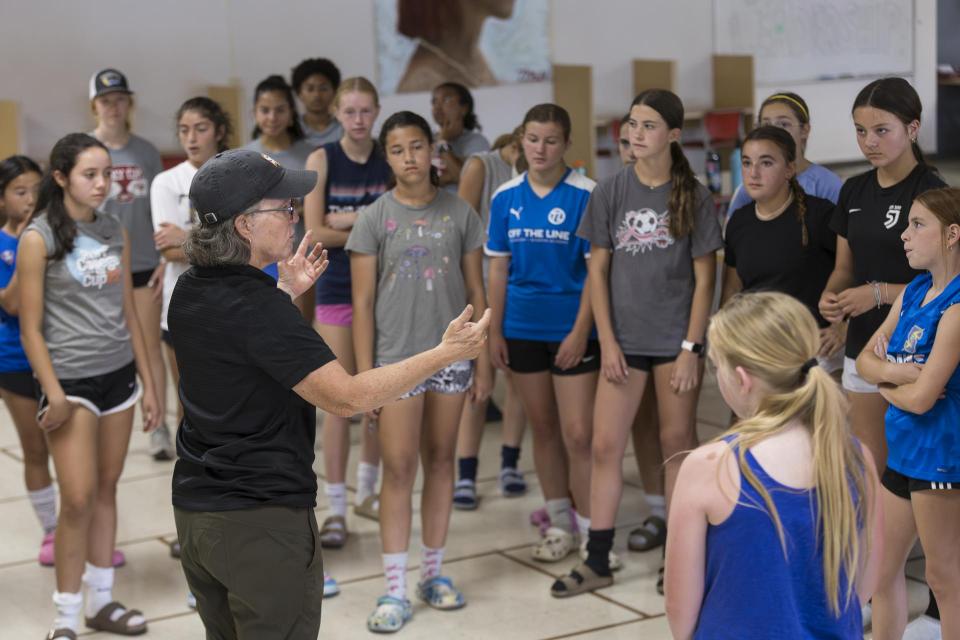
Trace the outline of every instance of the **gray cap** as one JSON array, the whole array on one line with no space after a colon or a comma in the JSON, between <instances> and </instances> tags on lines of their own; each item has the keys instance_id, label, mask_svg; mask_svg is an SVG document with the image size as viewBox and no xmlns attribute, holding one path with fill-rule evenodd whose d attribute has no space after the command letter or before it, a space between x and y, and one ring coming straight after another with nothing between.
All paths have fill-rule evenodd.
<instances>
[{"instance_id":1,"label":"gray cap","mask_svg":"<svg viewBox=\"0 0 960 640\"><path fill-rule=\"evenodd\" d=\"M247 149L235 149L216 154L202 165L192 180L189 196L202 226L211 226L236 216L263 199L282 199L303 197L315 188L319 176L314 171L284 169L277 161L265 154Z\"/></svg>"}]
</instances>

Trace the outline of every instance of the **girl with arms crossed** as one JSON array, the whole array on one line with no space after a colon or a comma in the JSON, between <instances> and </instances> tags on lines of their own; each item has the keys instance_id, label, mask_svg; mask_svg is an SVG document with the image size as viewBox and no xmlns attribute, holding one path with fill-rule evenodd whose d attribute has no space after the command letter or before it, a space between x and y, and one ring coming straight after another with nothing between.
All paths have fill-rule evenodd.
<instances>
[{"instance_id":1,"label":"girl with arms crossed","mask_svg":"<svg viewBox=\"0 0 960 640\"><path fill-rule=\"evenodd\" d=\"M318 185L304 200L305 224L328 251L329 266L323 277L316 281L316 328L350 374L356 370L353 344L350 260L344 247L359 213L386 192L391 173L382 150L370 134L380 110L377 90L366 77L346 78L340 85L333 100L334 113L344 133L341 139L323 146L312 153L307 160L306 168L318 172ZM332 514L323 521L320 541L325 548L341 548L346 542L347 495L345 481L350 444L348 419L327 413L324 417L322 434L326 484L324 488ZM376 487L379 469L379 450L376 433L365 419L361 426L361 448L354 513L374 519L378 517ZM333 593L337 590L335 581L328 576L326 590Z\"/></svg>"},{"instance_id":2,"label":"girl with arms crossed","mask_svg":"<svg viewBox=\"0 0 960 640\"><path fill-rule=\"evenodd\" d=\"M907 227L902 236L909 267L922 271L895 300L888 315L857 359L857 367L864 379L878 386L881 396L891 404L886 413L887 466L883 476L883 498L888 548L883 561L879 586L872 603L873 637L879 640L901 638L908 618L904 569L918 534L926 556L926 576L940 609L942 638L960 638L960 554L957 543L960 538L960 440L956 437L960 414L960 267L960 189L934 189L917 196L909 212Z\"/></svg>"}]
</instances>

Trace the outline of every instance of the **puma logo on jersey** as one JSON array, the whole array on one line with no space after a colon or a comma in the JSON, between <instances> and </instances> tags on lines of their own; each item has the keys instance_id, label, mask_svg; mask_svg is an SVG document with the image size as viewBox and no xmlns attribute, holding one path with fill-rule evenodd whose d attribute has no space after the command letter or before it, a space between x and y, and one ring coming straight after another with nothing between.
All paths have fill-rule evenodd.
<instances>
[{"instance_id":1,"label":"puma logo on jersey","mask_svg":"<svg viewBox=\"0 0 960 640\"><path fill-rule=\"evenodd\" d=\"M510 207L510 214L514 216L519 220L523 208L522 206L518 208L516 208Z\"/></svg>"},{"instance_id":2,"label":"puma logo on jersey","mask_svg":"<svg viewBox=\"0 0 960 640\"><path fill-rule=\"evenodd\" d=\"M884 225L886 229L891 229L896 225L899 219L902 207L901 205L891 205L886 213Z\"/></svg>"}]
</instances>

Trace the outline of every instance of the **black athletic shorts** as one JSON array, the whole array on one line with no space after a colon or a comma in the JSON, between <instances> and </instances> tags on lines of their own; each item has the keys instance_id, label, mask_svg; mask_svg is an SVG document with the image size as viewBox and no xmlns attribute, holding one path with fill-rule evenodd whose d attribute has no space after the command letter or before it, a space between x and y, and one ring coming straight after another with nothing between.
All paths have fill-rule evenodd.
<instances>
[{"instance_id":1,"label":"black athletic shorts","mask_svg":"<svg viewBox=\"0 0 960 640\"><path fill-rule=\"evenodd\" d=\"M169 331L161 329L161 338L162 342L168 345L173 349L172 337Z\"/></svg>"},{"instance_id":2,"label":"black athletic shorts","mask_svg":"<svg viewBox=\"0 0 960 640\"><path fill-rule=\"evenodd\" d=\"M133 288L142 288L148 286L151 276L153 275L154 269L134 272L132 274L132 282Z\"/></svg>"},{"instance_id":3,"label":"black athletic shorts","mask_svg":"<svg viewBox=\"0 0 960 640\"><path fill-rule=\"evenodd\" d=\"M9 372L4 372L0 373L0 388L13 394L33 399L36 399L35 383L32 371L26 370L27 371Z\"/></svg>"},{"instance_id":4,"label":"black athletic shorts","mask_svg":"<svg viewBox=\"0 0 960 640\"><path fill-rule=\"evenodd\" d=\"M105 374L78 379L63 379L59 381L67 399L84 407L98 417L120 412L133 406L140 396L141 390L136 377L136 369L134 361L117 370ZM37 391L39 400L38 421L48 407L47 399L37 382Z\"/></svg>"},{"instance_id":5,"label":"black athletic shorts","mask_svg":"<svg viewBox=\"0 0 960 640\"><path fill-rule=\"evenodd\" d=\"M906 500L911 500L911 492L929 490L960 490L960 483L940 482L911 478L887 467L882 476L881 482L882 486L895 495Z\"/></svg>"},{"instance_id":6,"label":"black athletic shorts","mask_svg":"<svg viewBox=\"0 0 960 640\"><path fill-rule=\"evenodd\" d=\"M652 371L653 367L673 362L677 359L678 355L670 356L657 356L631 355L623 354L628 367L646 372L648 373Z\"/></svg>"},{"instance_id":7,"label":"black athletic shorts","mask_svg":"<svg viewBox=\"0 0 960 640\"><path fill-rule=\"evenodd\" d=\"M555 366L555 358L561 343L518 339L506 339L510 370L519 373L534 373L548 371L554 375L561 376L576 375L600 370L600 350L598 340L588 340L586 350L580 363L569 369L561 369Z\"/></svg>"}]
</instances>

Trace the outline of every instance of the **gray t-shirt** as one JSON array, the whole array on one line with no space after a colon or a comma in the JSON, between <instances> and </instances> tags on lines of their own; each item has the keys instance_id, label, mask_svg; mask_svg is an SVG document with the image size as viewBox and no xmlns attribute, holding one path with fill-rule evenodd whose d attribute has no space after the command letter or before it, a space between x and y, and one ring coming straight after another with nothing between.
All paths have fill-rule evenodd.
<instances>
[{"instance_id":1,"label":"gray t-shirt","mask_svg":"<svg viewBox=\"0 0 960 640\"><path fill-rule=\"evenodd\" d=\"M72 251L59 261L47 261L44 280L44 308L42 330L57 379L85 378L116 371L134 359L123 310L123 291L125 275L122 268L123 236L121 224L111 215L97 211L94 221L77 223L77 234ZM26 229L38 232L44 240L48 256L52 254L55 247L52 230L44 213L37 216Z\"/></svg>"},{"instance_id":2,"label":"gray t-shirt","mask_svg":"<svg viewBox=\"0 0 960 640\"><path fill-rule=\"evenodd\" d=\"M159 263L159 253L155 248L149 189L153 180L163 169L161 157L156 147L141 137L131 135L126 146L120 149L109 149L112 165L112 180L110 193L102 206L103 211L116 217L127 230L130 243L131 269L134 273L153 270Z\"/></svg>"},{"instance_id":3,"label":"gray t-shirt","mask_svg":"<svg viewBox=\"0 0 960 640\"><path fill-rule=\"evenodd\" d=\"M494 194L500 186L516 175L516 170L501 158L499 150L476 153L472 156L481 161L485 168L483 184L480 201L480 216L484 231L489 227L490 204Z\"/></svg>"},{"instance_id":4,"label":"gray t-shirt","mask_svg":"<svg viewBox=\"0 0 960 640\"><path fill-rule=\"evenodd\" d=\"M284 168L294 170L304 170L308 156L316 149L312 143L305 139L298 140L285 150L281 151L268 151L263 148L262 140L257 138L247 144L242 148L253 150L267 155L275 160ZM295 251L305 232L305 223L301 212L300 219L297 223L293 247Z\"/></svg>"},{"instance_id":5,"label":"gray t-shirt","mask_svg":"<svg viewBox=\"0 0 960 640\"><path fill-rule=\"evenodd\" d=\"M289 147L282 151L267 150L263 147L262 140L258 138L253 140L244 146L243 148L266 154L275 160L283 167L287 169L300 170L304 170L307 158L316 148L313 144L306 139L297 140Z\"/></svg>"},{"instance_id":6,"label":"gray t-shirt","mask_svg":"<svg viewBox=\"0 0 960 640\"><path fill-rule=\"evenodd\" d=\"M343 136L343 129L340 123L335 119L324 129L319 131L312 128L305 121L302 114L299 119L302 128L305 134L305 139L312 147L317 148L328 143L339 141Z\"/></svg>"},{"instance_id":7,"label":"gray t-shirt","mask_svg":"<svg viewBox=\"0 0 960 640\"><path fill-rule=\"evenodd\" d=\"M722 246L721 230L710 192L698 183L693 233L678 240L670 234L668 204L672 181L651 190L640 182L631 165L614 175L599 183L593 191L577 234L595 246L612 250L609 278L612 320L617 340L623 352L628 355L659 356L676 356L688 328L694 286L693 259L717 250Z\"/></svg>"},{"instance_id":8,"label":"gray t-shirt","mask_svg":"<svg viewBox=\"0 0 960 640\"><path fill-rule=\"evenodd\" d=\"M449 144L452 154L465 161L469 156L490 150L490 143L480 132L473 130L464 130L459 136L452 140L445 141ZM445 189L455 194L459 188L456 182L445 186Z\"/></svg>"},{"instance_id":9,"label":"gray t-shirt","mask_svg":"<svg viewBox=\"0 0 960 640\"><path fill-rule=\"evenodd\" d=\"M375 361L384 364L394 363L437 345L450 321L460 314L467 302L465 283L460 261L464 255L481 247L483 243L483 230L478 216L464 200L440 189L432 202L422 207L410 207L397 201L391 190L361 211L345 247L347 251L378 255L378 277L375 307L376 337Z\"/></svg>"}]
</instances>

